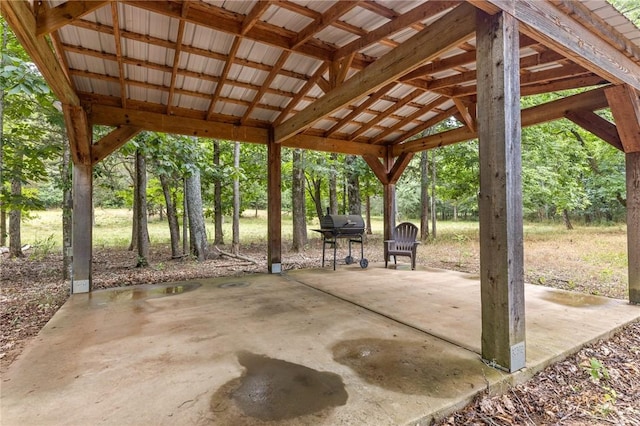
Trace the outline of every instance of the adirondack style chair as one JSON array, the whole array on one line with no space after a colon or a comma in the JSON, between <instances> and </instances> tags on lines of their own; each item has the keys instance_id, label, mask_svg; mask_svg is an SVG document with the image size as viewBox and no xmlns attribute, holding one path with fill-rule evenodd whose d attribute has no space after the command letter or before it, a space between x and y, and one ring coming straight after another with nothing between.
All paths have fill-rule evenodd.
<instances>
[{"instance_id":1,"label":"adirondack style chair","mask_svg":"<svg viewBox=\"0 0 640 426\"><path fill-rule=\"evenodd\" d=\"M385 262L385 268L387 268L390 257L394 256L394 264L397 264L397 256L401 256L410 257L411 261L411 269L415 271L416 257L416 251L417 245L421 243L416 240L418 232L418 228L414 224L407 222L402 222L394 228L393 240L385 240L384 242L387 247Z\"/></svg>"}]
</instances>

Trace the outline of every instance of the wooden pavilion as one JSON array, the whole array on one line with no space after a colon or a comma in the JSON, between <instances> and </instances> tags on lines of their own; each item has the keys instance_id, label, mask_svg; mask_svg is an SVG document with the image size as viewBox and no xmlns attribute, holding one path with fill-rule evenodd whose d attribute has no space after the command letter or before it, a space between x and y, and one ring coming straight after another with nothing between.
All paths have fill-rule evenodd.
<instances>
[{"instance_id":1,"label":"wooden pavilion","mask_svg":"<svg viewBox=\"0 0 640 426\"><path fill-rule=\"evenodd\" d=\"M630 303L640 302L640 30L604 0L439 0L417 1L383 0L335 1L294 0L118 1L13 0L1 2L1 12L62 103L73 157L73 293L91 291L92 235L92 167L143 130L266 144L269 158L268 211L268 266L271 273L281 272L281 146L361 155L384 186L386 239L395 223L393 204L396 183L415 152L477 138L480 146L480 203L482 330L482 356L513 372L525 366L525 342L520 128L566 117L625 153L627 173L627 214ZM581 87L582 93L520 111L520 97ZM460 124L457 129L420 137L423 131L454 116ZM110 126L113 130L98 141L92 139L93 125ZM595 112L610 107L615 125Z\"/></svg>"}]
</instances>

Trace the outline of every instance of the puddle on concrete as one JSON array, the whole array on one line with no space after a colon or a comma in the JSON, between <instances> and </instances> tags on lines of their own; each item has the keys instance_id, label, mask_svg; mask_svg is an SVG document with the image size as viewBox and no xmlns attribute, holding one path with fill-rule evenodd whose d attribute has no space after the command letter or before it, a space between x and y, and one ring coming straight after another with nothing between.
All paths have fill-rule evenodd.
<instances>
[{"instance_id":1,"label":"puddle on concrete","mask_svg":"<svg viewBox=\"0 0 640 426\"><path fill-rule=\"evenodd\" d=\"M457 358L453 352L442 352L426 342L375 339L371 338L343 341L332 347L334 360L350 368L366 382L389 390L405 394L434 396L439 397L453 397L461 391L468 391L476 386L472 383L477 380L483 366L479 359Z\"/></svg>"},{"instance_id":2,"label":"puddle on concrete","mask_svg":"<svg viewBox=\"0 0 640 426\"><path fill-rule=\"evenodd\" d=\"M584 294L548 290L543 294L542 299L550 302L566 306L575 307L579 307L602 306L610 302L607 298Z\"/></svg>"},{"instance_id":3,"label":"puddle on concrete","mask_svg":"<svg viewBox=\"0 0 640 426\"><path fill-rule=\"evenodd\" d=\"M98 304L113 303L144 300L176 295L195 290L202 285L196 282L182 282L177 283L158 285L147 285L126 287L89 293L89 297L92 302Z\"/></svg>"},{"instance_id":4,"label":"puddle on concrete","mask_svg":"<svg viewBox=\"0 0 640 426\"><path fill-rule=\"evenodd\" d=\"M237 281L235 282L226 282L218 285L218 288L226 289L229 288L242 288L247 287L251 284L245 281Z\"/></svg>"},{"instance_id":5,"label":"puddle on concrete","mask_svg":"<svg viewBox=\"0 0 640 426\"><path fill-rule=\"evenodd\" d=\"M312 415L315 423L322 419L335 407L345 405L348 398L344 383L339 375L329 372L322 372L297 364L247 352L240 352L237 359L245 369L243 375L225 384L213 395L210 405L215 423L236 424L251 424L247 417L264 421L280 422Z\"/></svg>"}]
</instances>

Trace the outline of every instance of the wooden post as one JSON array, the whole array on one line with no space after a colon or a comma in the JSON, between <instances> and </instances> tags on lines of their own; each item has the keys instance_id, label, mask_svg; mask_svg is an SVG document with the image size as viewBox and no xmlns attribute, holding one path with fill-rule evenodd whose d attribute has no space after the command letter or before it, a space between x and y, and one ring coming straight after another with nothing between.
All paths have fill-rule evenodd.
<instances>
[{"instance_id":1,"label":"wooden post","mask_svg":"<svg viewBox=\"0 0 640 426\"><path fill-rule=\"evenodd\" d=\"M268 273L282 273L281 254L281 156L281 145L273 142L273 134L271 131L268 146Z\"/></svg>"},{"instance_id":2,"label":"wooden post","mask_svg":"<svg viewBox=\"0 0 640 426\"><path fill-rule=\"evenodd\" d=\"M478 120L480 171L480 249L482 321L482 358L512 373L525 367L525 326L521 162L521 138L519 70L519 40L517 20L506 13L490 15L478 10L476 23L477 33Z\"/></svg>"},{"instance_id":3,"label":"wooden post","mask_svg":"<svg viewBox=\"0 0 640 426\"><path fill-rule=\"evenodd\" d=\"M93 216L92 195L92 166L83 164L74 164L72 181L73 189L72 247L73 253L73 269L71 290L71 294L91 292L92 283L92 220Z\"/></svg>"},{"instance_id":4,"label":"wooden post","mask_svg":"<svg viewBox=\"0 0 640 426\"><path fill-rule=\"evenodd\" d=\"M628 270L629 302L635 304L640 304L640 152L626 153L626 184L627 194L626 198L627 218Z\"/></svg>"}]
</instances>

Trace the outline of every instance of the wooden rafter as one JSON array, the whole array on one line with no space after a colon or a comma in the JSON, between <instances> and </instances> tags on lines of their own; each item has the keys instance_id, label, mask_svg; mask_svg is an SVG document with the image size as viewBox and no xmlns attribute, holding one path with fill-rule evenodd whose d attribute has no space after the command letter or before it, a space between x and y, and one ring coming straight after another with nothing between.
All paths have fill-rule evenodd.
<instances>
[{"instance_id":1,"label":"wooden rafter","mask_svg":"<svg viewBox=\"0 0 640 426\"><path fill-rule=\"evenodd\" d=\"M276 142L280 142L309 127L317 121L352 101L356 100L376 90L405 73L409 72L427 61L436 57L450 47L454 46L469 38L473 33L475 26L473 18L473 6L466 3L461 5L416 35L388 54L383 56L364 70L348 80L342 85L328 93L322 98L303 110L294 117L275 127L274 134Z\"/></svg>"},{"instance_id":2,"label":"wooden rafter","mask_svg":"<svg viewBox=\"0 0 640 426\"><path fill-rule=\"evenodd\" d=\"M61 67L61 64L55 56L45 39L41 37L36 37L36 20L27 1L0 1L0 9L4 18L10 25L19 41L29 53L32 59L37 66L53 92L63 104L74 106L79 106L79 100L72 85Z\"/></svg>"},{"instance_id":3,"label":"wooden rafter","mask_svg":"<svg viewBox=\"0 0 640 426\"><path fill-rule=\"evenodd\" d=\"M295 49L301 46L305 43L320 31L334 23L341 16L351 10L361 2L353 0L349 1L337 2L324 12L321 17L305 27L305 28L296 34L291 43L290 48Z\"/></svg>"},{"instance_id":4,"label":"wooden rafter","mask_svg":"<svg viewBox=\"0 0 640 426\"><path fill-rule=\"evenodd\" d=\"M335 60L341 58L359 51L370 45L375 43L411 25L429 18L460 3L460 1L437 1L433 2L427 2L418 6L413 9L381 26L361 37L347 44L336 51L333 58ZM372 5L368 2L364 7Z\"/></svg>"},{"instance_id":5,"label":"wooden rafter","mask_svg":"<svg viewBox=\"0 0 640 426\"><path fill-rule=\"evenodd\" d=\"M586 110L593 111L605 108L608 106L607 100L604 93L604 88L598 88L593 90L522 110L521 117L522 126L526 127L563 118L568 111L575 110ZM393 155L397 156L404 152L417 152L437 147L449 145L456 143L473 139L477 137L477 133L466 127L459 128L413 140L398 145L394 145L391 151Z\"/></svg>"},{"instance_id":6,"label":"wooden rafter","mask_svg":"<svg viewBox=\"0 0 640 426\"><path fill-rule=\"evenodd\" d=\"M217 101L218 102L222 89L225 84L234 59L236 55L240 45L242 41L242 37L236 36L234 40L230 49L228 53L229 60L225 63L224 68L221 74L214 93L211 99L210 105L207 114L207 119L210 119L214 112Z\"/></svg>"},{"instance_id":7,"label":"wooden rafter","mask_svg":"<svg viewBox=\"0 0 640 426\"><path fill-rule=\"evenodd\" d=\"M353 120L360 114L375 103L383 96L389 92L397 83L392 82L378 90L378 91L370 95L369 98L357 107L350 113L342 119L326 132L325 131L325 136L329 137L341 128L343 127Z\"/></svg>"},{"instance_id":8,"label":"wooden rafter","mask_svg":"<svg viewBox=\"0 0 640 426\"><path fill-rule=\"evenodd\" d=\"M318 68L311 78L310 77L300 90L296 96L290 101L282 112L276 119L274 122L274 125L278 125L286 119L286 118L297 105L318 82L328 67L328 63L325 62Z\"/></svg>"},{"instance_id":9,"label":"wooden rafter","mask_svg":"<svg viewBox=\"0 0 640 426\"><path fill-rule=\"evenodd\" d=\"M121 106L126 109L127 107L127 88L125 76L125 65L123 61L122 48L122 43L120 33L119 15L118 10L118 4L115 2L111 2L111 10L113 26L113 34L116 53L116 57L115 59L118 65L118 69L119 73L118 77L120 90Z\"/></svg>"},{"instance_id":10,"label":"wooden rafter","mask_svg":"<svg viewBox=\"0 0 640 426\"><path fill-rule=\"evenodd\" d=\"M447 99L443 97L438 97L428 104L422 108L419 108L414 112L398 122L377 135L372 139L371 143L377 144L382 142L386 137L402 128L403 127L409 124L413 121L426 114L431 110L436 108L446 101Z\"/></svg>"},{"instance_id":11,"label":"wooden rafter","mask_svg":"<svg viewBox=\"0 0 640 426\"><path fill-rule=\"evenodd\" d=\"M175 42L173 63L171 71L171 78L169 88L169 94L167 100L166 110L167 114L171 114L176 85L183 41L185 24L185 20L180 19L178 26L176 42ZM186 16L190 3L186 1L183 3L181 15L182 17Z\"/></svg>"},{"instance_id":12,"label":"wooden rafter","mask_svg":"<svg viewBox=\"0 0 640 426\"><path fill-rule=\"evenodd\" d=\"M268 90L273 81L277 76L279 72L282 68L288 59L291 53L290 51L284 51L280 56L277 62L273 66L272 70L263 82L254 98L253 102L249 106L245 112L241 120L240 119L241 124L246 122L257 105L264 95Z\"/></svg>"},{"instance_id":13,"label":"wooden rafter","mask_svg":"<svg viewBox=\"0 0 640 426\"><path fill-rule=\"evenodd\" d=\"M37 16L37 22L36 35L41 36L52 32L72 22L77 19L102 7L109 3L109 0L91 1L68 1L53 8L39 8Z\"/></svg>"}]
</instances>

